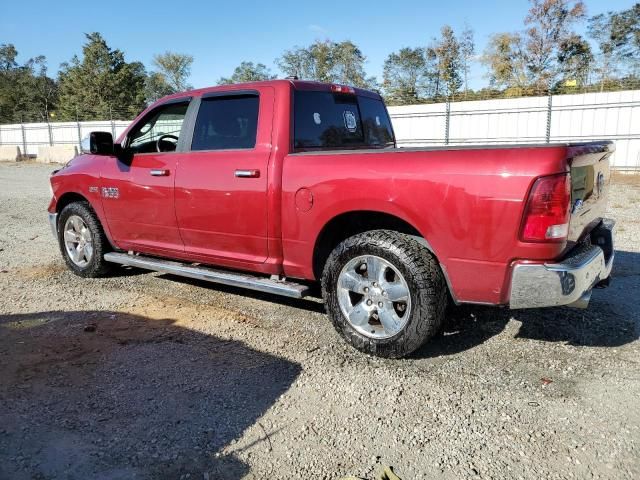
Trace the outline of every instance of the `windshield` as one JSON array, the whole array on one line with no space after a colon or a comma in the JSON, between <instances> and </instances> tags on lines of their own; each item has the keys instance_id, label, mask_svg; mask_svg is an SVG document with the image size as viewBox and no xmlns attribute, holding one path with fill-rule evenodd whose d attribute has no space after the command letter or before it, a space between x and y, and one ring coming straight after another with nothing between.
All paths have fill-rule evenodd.
<instances>
[{"instance_id":1,"label":"windshield","mask_svg":"<svg viewBox=\"0 0 640 480\"><path fill-rule=\"evenodd\" d=\"M379 99L346 94L317 91L295 91L294 100L294 148L302 150L362 148L383 148L395 145L392 127L384 103Z\"/></svg>"}]
</instances>

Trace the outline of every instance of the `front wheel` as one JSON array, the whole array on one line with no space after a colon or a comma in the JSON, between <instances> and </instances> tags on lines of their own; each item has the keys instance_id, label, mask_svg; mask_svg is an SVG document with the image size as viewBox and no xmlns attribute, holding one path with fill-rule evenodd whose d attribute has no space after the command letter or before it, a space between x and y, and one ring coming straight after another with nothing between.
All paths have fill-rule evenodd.
<instances>
[{"instance_id":1,"label":"front wheel","mask_svg":"<svg viewBox=\"0 0 640 480\"><path fill-rule=\"evenodd\" d=\"M366 353L386 358L398 358L408 355L437 333L443 321L447 298L445 281L437 261L430 251L414 237L388 230L374 230L350 237L337 246L328 259L322 277L322 287L327 311L336 329L354 347Z\"/></svg>"},{"instance_id":2,"label":"front wheel","mask_svg":"<svg viewBox=\"0 0 640 480\"><path fill-rule=\"evenodd\" d=\"M58 239L61 252L68 267L76 274L83 277L99 277L105 275L110 270L110 264L104 261L103 255L109 251L110 246L99 221L94 211L87 202L75 202L64 207L59 216L58 223Z\"/></svg>"}]
</instances>

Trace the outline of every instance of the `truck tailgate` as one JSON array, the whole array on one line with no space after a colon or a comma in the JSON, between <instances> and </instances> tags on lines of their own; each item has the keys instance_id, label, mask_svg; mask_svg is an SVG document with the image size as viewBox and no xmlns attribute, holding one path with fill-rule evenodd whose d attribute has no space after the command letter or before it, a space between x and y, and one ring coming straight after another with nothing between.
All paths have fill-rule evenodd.
<instances>
[{"instance_id":1,"label":"truck tailgate","mask_svg":"<svg viewBox=\"0 0 640 480\"><path fill-rule=\"evenodd\" d=\"M608 194L610 182L610 157L615 148L612 142L602 141L585 144L576 144L568 147L568 160L571 177L571 214L568 241L570 245L580 242L593 228L599 224L606 211Z\"/></svg>"}]
</instances>

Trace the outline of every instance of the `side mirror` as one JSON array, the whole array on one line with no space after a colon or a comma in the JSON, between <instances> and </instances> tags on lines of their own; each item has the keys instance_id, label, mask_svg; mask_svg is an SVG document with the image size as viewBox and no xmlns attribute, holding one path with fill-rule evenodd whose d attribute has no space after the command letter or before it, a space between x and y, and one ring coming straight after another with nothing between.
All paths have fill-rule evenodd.
<instances>
[{"instance_id":1,"label":"side mirror","mask_svg":"<svg viewBox=\"0 0 640 480\"><path fill-rule=\"evenodd\" d=\"M82 149L83 153L90 153L96 155L114 155L114 146L112 134L108 132L98 132L91 132L88 138L85 138L82 142Z\"/></svg>"}]
</instances>

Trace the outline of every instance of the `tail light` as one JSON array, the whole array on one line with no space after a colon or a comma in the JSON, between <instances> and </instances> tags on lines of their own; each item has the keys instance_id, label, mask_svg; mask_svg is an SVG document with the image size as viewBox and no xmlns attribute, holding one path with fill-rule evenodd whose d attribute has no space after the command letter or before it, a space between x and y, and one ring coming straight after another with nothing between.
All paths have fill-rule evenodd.
<instances>
[{"instance_id":1,"label":"tail light","mask_svg":"<svg viewBox=\"0 0 640 480\"><path fill-rule=\"evenodd\" d=\"M521 232L521 240L527 242L561 242L567 239L569 228L571 192L570 178L569 173L542 177L536 180L530 192L525 210Z\"/></svg>"}]
</instances>

